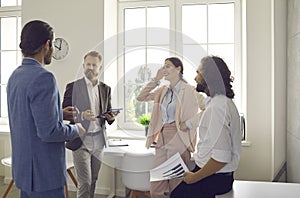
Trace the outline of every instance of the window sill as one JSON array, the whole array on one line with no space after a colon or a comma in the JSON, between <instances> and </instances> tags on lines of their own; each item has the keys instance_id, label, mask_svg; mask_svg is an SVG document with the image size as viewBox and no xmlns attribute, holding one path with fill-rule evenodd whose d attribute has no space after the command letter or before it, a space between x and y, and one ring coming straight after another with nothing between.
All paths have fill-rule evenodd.
<instances>
[{"instance_id":1,"label":"window sill","mask_svg":"<svg viewBox=\"0 0 300 198\"><path fill-rule=\"evenodd\" d=\"M250 147L251 146L251 142L246 140L245 140L243 141L242 142L242 147Z\"/></svg>"},{"instance_id":2,"label":"window sill","mask_svg":"<svg viewBox=\"0 0 300 198\"><path fill-rule=\"evenodd\" d=\"M0 124L0 133L10 133L10 129L8 124Z\"/></svg>"}]
</instances>

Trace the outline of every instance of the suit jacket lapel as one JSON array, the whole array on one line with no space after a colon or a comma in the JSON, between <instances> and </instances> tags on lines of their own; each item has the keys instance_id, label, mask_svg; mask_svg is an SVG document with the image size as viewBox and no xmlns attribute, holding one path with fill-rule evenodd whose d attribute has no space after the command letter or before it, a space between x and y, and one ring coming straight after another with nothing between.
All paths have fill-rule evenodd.
<instances>
[{"instance_id":1,"label":"suit jacket lapel","mask_svg":"<svg viewBox=\"0 0 300 198\"><path fill-rule=\"evenodd\" d=\"M99 111L101 115L103 113L103 109L102 105L103 105L104 98L103 93L104 95L104 90L102 90L101 81L98 86L99 100Z\"/></svg>"},{"instance_id":2,"label":"suit jacket lapel","mask_svg":"<svg viewBox=\"0 0 300 198\"><path fill-rule=\"evenodd\" d=\"M87 109L91 109L91 105L88 92L86 83L84 79L83 77L82 79L79 83L79 85L78 83L79 89L77 90L81 90L80 93L77 94L80 96L79 98L83 103L84 104L86 105Z\"/></svg>"},{"instance_id":3,"label":"suit jacket lapel","mask_svg":"<svg viewBox=\"0 0 300 198\"><path fill-rule=\"evenodd\" d=\"M176 121L180 120L179 117L181 115L179 115L182 104L181 101L182 103L183 99L184 89L186 88L186 84L183 82L182 81L181 86L177 97L177 101L175 115L175 120L178 120Z\"/></svg>"}]
</instances>

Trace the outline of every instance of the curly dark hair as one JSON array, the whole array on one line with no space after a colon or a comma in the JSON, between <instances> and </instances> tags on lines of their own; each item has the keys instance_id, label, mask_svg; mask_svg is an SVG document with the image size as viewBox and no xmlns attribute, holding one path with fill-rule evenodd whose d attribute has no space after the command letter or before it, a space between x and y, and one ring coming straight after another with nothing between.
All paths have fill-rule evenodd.
<instances>
[{"instance_id":1,"label":"curly dark hair","mask_svg":"<svg viewBox=\"0 0 300 198\"><path fill-rule=\"evenodd\" d=\"M217 94L221 94L225 95L229 98L233 99L235 95L231 84L232 83L234 79L231 75L231 73L223 59L217 56L207 56L203 58L202 58L201 62L202 68L201 74L202 74L207 85L209 90L209 95L213 97L213 96Z\"/></svg>"},{"instance_id":2,"label":"curly dark hair","mask_svg":"<svg viewBox=\"0 0 300 198\"><path fill-rule=\"evenodd\" d=\"M35 20L28 22L23 28L21 34L21 41L19 45L20 49L21 48L22 52L25 57L29 56L33 56L39 53L43 45L49 40L50 40L50 47L51 47L54 36L53 29L50 25L45 22L37 20Z\"/></svg>"}]
</instances>

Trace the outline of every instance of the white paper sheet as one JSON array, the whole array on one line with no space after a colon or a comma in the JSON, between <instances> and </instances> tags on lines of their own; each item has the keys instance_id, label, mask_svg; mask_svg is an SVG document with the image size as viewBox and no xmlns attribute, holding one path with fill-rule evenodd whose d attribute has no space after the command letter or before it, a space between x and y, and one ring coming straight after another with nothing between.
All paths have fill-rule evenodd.
<instances>
[{"instance_id":1,"label":"white paper sheet","mask_svg":"<svg viewBox=\"0 0 300 198\"><path fill-rule=\"evenodd\" d=\"M177 153L174 155L166 161L161 164L153 169L150 170L150 181L156 181L167 180L169 179L182 177L184 173L189 171L186 165L183 161L179 153Z\"/></svg>"}]
</instances>

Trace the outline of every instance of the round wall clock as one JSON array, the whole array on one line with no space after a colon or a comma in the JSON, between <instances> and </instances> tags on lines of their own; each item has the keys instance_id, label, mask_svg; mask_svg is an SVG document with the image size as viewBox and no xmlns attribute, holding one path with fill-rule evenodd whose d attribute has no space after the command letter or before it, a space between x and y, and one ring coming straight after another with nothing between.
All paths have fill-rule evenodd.
<instances>
[{"instance_id":1,"label":"round wall clock","mask_svg":"<svg viewBox=\"0 0 300 198\"><path fill-rule=\"evenodd\" d=\"M54 41L54 47L53 58L57 60L60 60L66 57L69 51L69 45L67 41L65 39L61 38L56 38Z\"/></svg>"}]
</instances>

